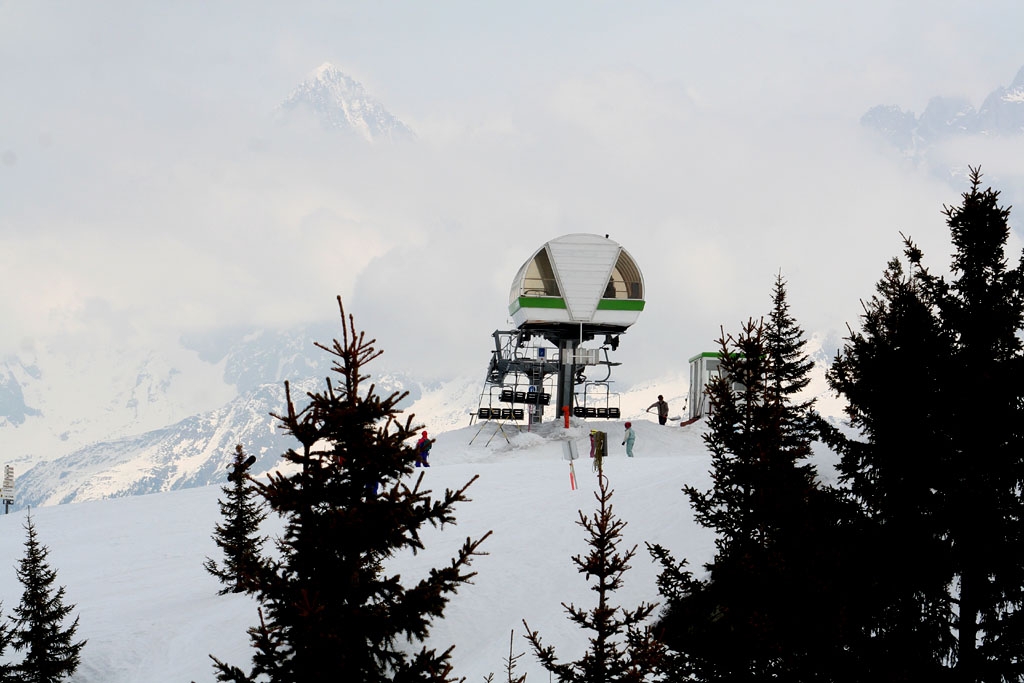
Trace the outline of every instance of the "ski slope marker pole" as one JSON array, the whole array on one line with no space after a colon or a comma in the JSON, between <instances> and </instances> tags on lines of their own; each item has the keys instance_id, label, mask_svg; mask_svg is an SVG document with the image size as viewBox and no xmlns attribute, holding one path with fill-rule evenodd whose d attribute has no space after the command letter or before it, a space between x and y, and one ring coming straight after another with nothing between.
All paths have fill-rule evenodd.
<instances>
[{"instance_id":1,"label":"ski slope marker pole","mask_svg":"<svg viewBox=\"0 0 1024 683\"><path fill-rule=\"evenodd\" d=\"M570 480L571 490L576 490L577 488L573 461L570 460Z\"/></svg>"}]
</instances>

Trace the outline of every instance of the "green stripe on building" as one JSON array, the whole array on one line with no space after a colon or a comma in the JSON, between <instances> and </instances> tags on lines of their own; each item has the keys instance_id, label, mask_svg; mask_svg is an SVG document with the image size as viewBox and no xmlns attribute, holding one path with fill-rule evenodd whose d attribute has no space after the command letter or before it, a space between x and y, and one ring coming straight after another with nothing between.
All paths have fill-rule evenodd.
<instances>
[{"instance_id":1,"label":"green stripe on building","mask_svg":"<svg viewBox=\"0 0 1024 683\"><path fill-rule=\"evenodd\" d=\"M521 296L508 307L511 315L522 308L559 309L566 309L567 307L564 299L560 297L535 297ZM644 311L645 301L637 299L603 299L598 302L597 310Z\"/></svg>"},{"instance_id":2,"label":"green stripe on building","mask_svg":"<svg viewBox=\"0 0 1024 683\"><path fill-rule=\"evenodd\" d=\"M598 302L597 310L643 311L645 304L644 300L634 299L603 299Z\"/></svg>"}]
</instances>

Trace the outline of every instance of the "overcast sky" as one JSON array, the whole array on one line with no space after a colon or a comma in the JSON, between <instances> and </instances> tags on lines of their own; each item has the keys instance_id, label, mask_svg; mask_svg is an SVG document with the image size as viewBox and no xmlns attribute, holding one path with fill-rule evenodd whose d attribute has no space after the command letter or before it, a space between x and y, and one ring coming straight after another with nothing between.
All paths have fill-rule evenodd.
<instances>
[{"instance_id":1,"label":"overcast sky","mask_svg":"<svg viewBox=\"0 0 1024 683\"><path fill-rule=\"evenodd\" d=\"M904 162L858 124L871 106L890 103L919 114L933 95L964 96L977 108L989 91L1009 84L1024 63L1024 6L1017 2L820 3L532 2L71 2L0 0L0 357L45 343L97 348L176 346L181 338L237 325L281 326L334 317L339 293L361 326L378 339L391 365L439 377L485 371L493 330L508 327L507 294L516 270L542 243L573 231L608 234L632 253L646 277L648 307L618 347L623 378L636 380L683 368L692 354L711 349L719 331L766 312L775 273L788 279L793 313L808 332L841 336L900 244L899 231L915 237L936 269L945 269L950 251L941 209L966 189ZM415 145L388 147L276 123L274 109L311 71L327 60L356 79L418 134ZM944 152L953 165L980 164L987 178L1019 183L1024 176L1024 144L1020 140L964 141Z\"/></svg>"}]
</instances>

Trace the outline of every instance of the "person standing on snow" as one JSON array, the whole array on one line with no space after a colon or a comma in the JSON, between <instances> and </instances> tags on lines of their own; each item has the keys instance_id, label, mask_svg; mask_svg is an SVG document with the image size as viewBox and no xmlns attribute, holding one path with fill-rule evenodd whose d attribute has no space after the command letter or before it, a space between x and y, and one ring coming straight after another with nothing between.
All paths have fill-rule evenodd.
<instances>
[{"instance_id":1,"label":"person standing on snow","mask_svg":"<svg viewBox=\"0 0 1024 683\"><path fill-rule=\"evenodd\" d=\"M633 453L632 451L636 436L635 435L635 431L632 429L631 422L625 422L625 435L622 444L626 446L626 453L627 457L633 457Z\"/></svg>"},{"instance_id":2,"label":"person standing on snow","mask_svg":"<svg viewBox=\"0 0 1024 683\"><path fill-rule=\"evenodd\" d=\"M428 433L425 429L416 445L417 461L415 467L428 467L430 466L427 460L430 449L433 441L428 438Z\"/></svg>"},{"instance_id":3,"label":"person standing on snow","mask_svg":"<svg viewBox=\"0 0 1024 683\"><path fill-rule=\"evenodd\" d=\"M662 395L658 395L658 400L647 408L648 413L652 408L657 407L658 418L660 425L665 425L668 419L669 409L667 402L665 402Z\"/></svg>"}]
</instances>

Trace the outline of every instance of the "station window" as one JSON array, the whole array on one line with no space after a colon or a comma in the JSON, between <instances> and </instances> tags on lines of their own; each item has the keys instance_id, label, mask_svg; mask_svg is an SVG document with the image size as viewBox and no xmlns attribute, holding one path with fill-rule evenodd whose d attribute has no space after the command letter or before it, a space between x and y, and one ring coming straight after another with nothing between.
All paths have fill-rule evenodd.
<instances>
[{"instance_id":1,"label":"station window","mask_svg":"<svg viewBox=\"0 0 1024 683\"><path fill-rule=\"evenodd\" d=\"M602 298L609 299L613 298L620 299L643 299L643 287L639 269L625 251L621 251Z\"/></svg>"},{"instance_id":2,"label":"station window","mask_svg":"<svg viewBox=\"0 0 1024 683\"><path fill-rule=\"evenodd\" d=\"M530 263L523 278L522 285L522 295L527 296L561 296L548 253L546 248L540 250Z\"/></svg>"}]
</instances>

